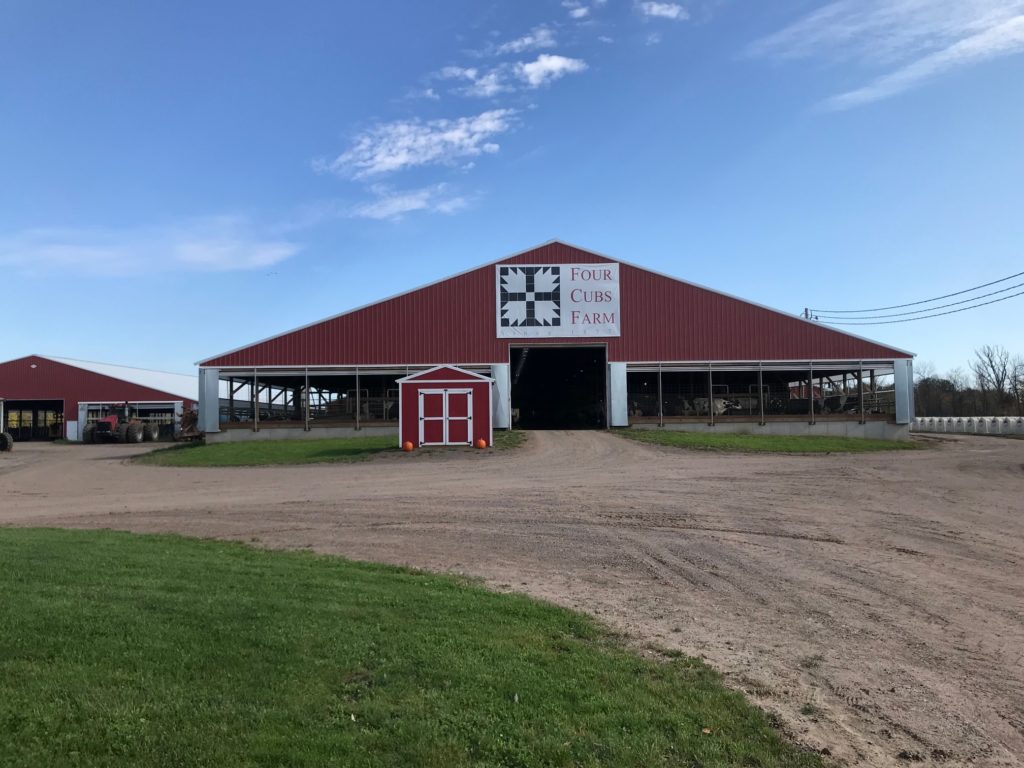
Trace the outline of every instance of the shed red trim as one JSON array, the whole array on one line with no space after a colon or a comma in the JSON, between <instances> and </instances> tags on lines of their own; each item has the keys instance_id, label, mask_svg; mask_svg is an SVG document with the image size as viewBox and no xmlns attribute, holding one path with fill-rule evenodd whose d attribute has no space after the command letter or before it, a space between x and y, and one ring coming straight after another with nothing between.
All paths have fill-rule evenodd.
<instances>
[{"instance_id":1,"label":"shed red trim","mask_svg":"<svg viewBox=\"0 0 1024 768\"><path fill-rule=\"evenodd\" d=\"M396 380L396 383L419 381L444 382L470 380L468 381L479 380L489 382L493 381L490 377L450 365L440 365Z\"/></svg>"}]
</instances>

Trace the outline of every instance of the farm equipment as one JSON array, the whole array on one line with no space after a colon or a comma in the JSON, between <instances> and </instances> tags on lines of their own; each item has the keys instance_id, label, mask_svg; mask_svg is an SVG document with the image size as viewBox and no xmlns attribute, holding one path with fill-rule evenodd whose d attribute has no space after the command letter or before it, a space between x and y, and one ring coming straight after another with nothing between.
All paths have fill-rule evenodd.
<instances>
[{"instance_id":1,"label":"farm equipment","mask_svg":"<svg viewBox=\"0 0 1024 768\"><path fill-rule=\"evenodd\" d=\"M143 423L128 403L112 408L111 413L86 426L83 433L83 442L88 443L112 442L125 443L140 443L144 441L156 441L159 435L159 426L155 424Z\"/></svg>"},{"instance_id":2,"label":"farm equipment","mask_svg":"<svg viewBox=\"0 0 1024 768\"><path fill-rule=\"evenodd\" d=\"M190 441L202 438L203 434L198 428L198 413L194 410L189 410L182 415L180 431L176 433L175 440L180 441Z\"/></svg>"}]
</instances>

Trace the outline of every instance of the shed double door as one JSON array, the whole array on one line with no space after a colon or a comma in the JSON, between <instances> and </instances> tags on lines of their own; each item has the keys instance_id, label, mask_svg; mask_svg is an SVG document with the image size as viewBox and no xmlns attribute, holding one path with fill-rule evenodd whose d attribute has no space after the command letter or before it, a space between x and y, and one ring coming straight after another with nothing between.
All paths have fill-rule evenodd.
<instances>
[{"instance_id":1,"label":"shed double door","mask_svg":"<svg viewBox=\"0 0 1024 768\"><path fill-rule=\"evenodd\" d=\"M473 401L473 389L450 389L419 389L419 440L421 445L471 445L473 432L472 425Z\"/></svg>"}]
</instances>

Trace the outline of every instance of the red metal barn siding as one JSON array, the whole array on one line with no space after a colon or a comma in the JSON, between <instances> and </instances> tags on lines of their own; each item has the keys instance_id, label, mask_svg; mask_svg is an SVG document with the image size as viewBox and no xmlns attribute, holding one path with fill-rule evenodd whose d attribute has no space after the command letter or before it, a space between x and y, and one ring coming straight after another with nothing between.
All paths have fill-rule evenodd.
<instances>
[{"instance_id":1,"label":"red metal barn siding","mask_svg":"<svg viewBox=\"0 0 1024 768\"><path fill-rule=\"evenodd\" d=\"M429 365L448 360L461 364L509 362L509 343L566 343L565 339L508 340L496 338L494 263L456 277L204 362L209 367L311 366L322 365ZM575 343L607 343L609 362L732 360L903 358L905 353L622 263L621 267L620 338L580 338ZM615 263L612 259L559 243L552 243L497 262L507 264Z\"/></svg>"},{"instance_id":2,"label":"red metal barn siding","mask_svg":"<svg viewBox=\"0 0 1024 768\"><path fill-rule=\"evenodd\" d=\"M65 421L77 421L79 402L156 401L173 401L184 400L186 409L194 407L195 403L178 395L159 391L35 356L29 356L0 364L0 391L4 391L6 400L64 400Z\"/></svg>"},{"instance_id":3,"label":"red metal barn siding","mask_svg":"<svg viewBox=\"0 0 1024 768\"><path fill-rule=\"evenodd\" d=\"M904 353L706 289L683 283L625 264L620 267L621 306L623 314L620 339L609 339L609 360L622 362L641 361L698 361L713 360L858 359L910 357Z\"/></svg>"}]
</instances>

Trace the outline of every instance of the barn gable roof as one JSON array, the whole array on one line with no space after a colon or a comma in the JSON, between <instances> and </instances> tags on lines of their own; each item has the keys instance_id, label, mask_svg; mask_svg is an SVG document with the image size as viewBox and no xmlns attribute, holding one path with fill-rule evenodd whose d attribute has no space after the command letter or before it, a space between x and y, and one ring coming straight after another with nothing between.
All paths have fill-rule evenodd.
<instances>
[{"instance_id":1,"label":"barn gable roof","mask_svg":"<svg viewBox=\"0 0 1024 768\"><path fill-rule=\"evenodd\" d=\"M579 343L608 343L609 359L642 362L698 360L879 360L914 357L911 353L734 296L576 246L554 240L465 271L198 362L201 367L292 367L299 366L436 364L438 360L456 360L461 366L506 361L508 340L495 338L493 266L501 264L619 263L623 295L622 337L579 339ZM558 340L530 339L531 344L553 343Z\"/></svg>"},{"instance_id":2,"label":"barn gable roof","mask_svg":"<svg viewBox=\"0 0 1024 768\"><path fill-rule=\"evenodd\" d=\"M187 375L67 358L39 355L32 355L0 363L0 375L5 368L11 368L22 362L27 362L31 367L35 361L45 361L132 385L149 391L151 399L166 399L171 396L175 399L180 399L194 402L198 400L198 377L194 375Z\"/></svg>"},{"instance_id":3,"label":"barn gable roof","mask_svg":"<svg viewBox=\"0 0 1024 768\"><path fill-rule=\"evenodd\" d=\"M67 358L40 356L49 360L108 377L117 379L150 389L176 395L184 399L195 401L198 395L198 380L196 376L104 363Z\"/></svg>"}]
</instances>

